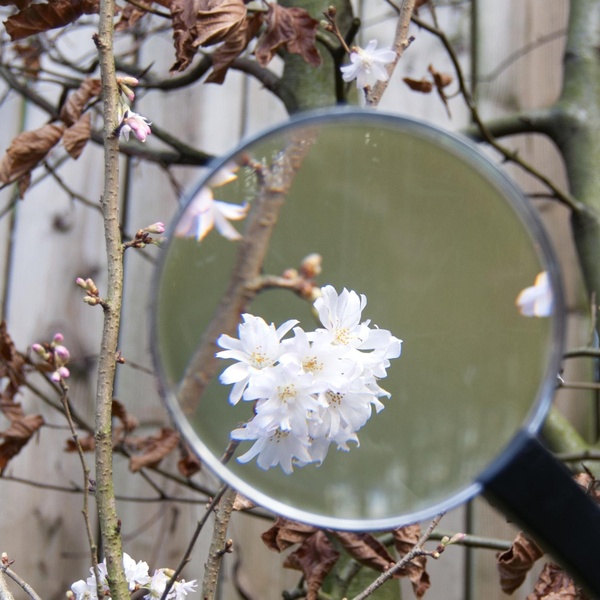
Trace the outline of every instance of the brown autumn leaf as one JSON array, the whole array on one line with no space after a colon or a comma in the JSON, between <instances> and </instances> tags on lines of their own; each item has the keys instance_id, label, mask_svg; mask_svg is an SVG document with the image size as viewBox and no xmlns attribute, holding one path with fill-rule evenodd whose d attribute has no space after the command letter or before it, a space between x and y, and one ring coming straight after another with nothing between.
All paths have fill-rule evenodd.
<instances>
[{"instance_id":1,"label":"brown autumn leaf","mask_svg":"<svg viewBox=\"0 0 600 600\"><path fill-rule=\"evenodd\" d=\"M316 527L309 525L296 522L278 517L274 525L260 536L268 548L277 552L281 552L293 545L298 543L302 543L309 537L319 530Z\"/></svg>"},{"instance_id":2,"label":"brown autumn leaf","mask_svg":"<svg viewBox=\"0 0 600 600\"><path fill-rule=\"evenodd\" d=\"M212 55L212 73L207 77L206 82L220 84L224 81L227 71L233 62L246 48L248 44L257 34L263 22L263 17L262 13L257 13L245 19L244 24L219 47Z\"/></svg>"},{"instance_id":3,"label":"brown autumn leaf","mask_svg":"<svg viewBox=\"0 0 600 600\"><path fill-rule=\"evenodd\" d=\"M78 437L79 443L83 452L91 452L95 450L95 439L93 434L89 434L84 437ZM74 452L78 451L78 449L74 439L70 438L66 440L65 452Z\"/></svg>"},{"instance_id":4,"label":"brown autumn leaf","mask_svg":"<svg viewBox=\"0 0 600 600\"><path fill-rule=\"evenodd\" d=\"M433 89L433 84L430 80L423 78L421 80L417 80L406 77L402 79L409 87L412 90L423 93L430 93Z\"/></svg>"},{"instance_id":5,"label":"brown autumn leaf","mask_svg":"<svg viewBox=\"0 0 600 600\"><path fill-rule=\"evenodd\" d=\"M9 461L21 451L21 450L28 442L37 430L45 423L42 415L32 415L23 416L12 421L9 427L6 431L0 433L0 438L5 439L0 445L0 474L4 470Z\"/></svg>"},{"instance_id":6,"label":"brown autumn leaf","mask_svg":"<svg viewBox=\"0 0 600 600\"><path fill-rule=\"evenodd\" d=\"M440 73L430 64L428 67L428 71L433 77L436 88L442 89L448 86L453 80L452 76L446 73Z\"/></svg>"},{"instance_id":7,"label":"brown autumn leaf","mask_svg":"<svg viewBox=\"0 0 600 600\"><path fill-rule=\"evenodd\" d=\"M84 14L94 14L99 12L99 0L51 0L47 3L31 4L22 9L18 13L7 18L4 22L7 32L13 41L19 40L35 34L64 26L75 21Z\"/></svg>"},{"instance_id":8,"label":"brown autumn leaf","mask_svg":"<svg viewBox=\"0 0 600 600\"><path fill-rule=\"evenodd\" d=\"M77 89L69 95L67 100L60 110L60 119L69 126L75 124L79 119L87 103L91 100L100 96L101 92L101 81L97 78L86 78Z\"/></svg>"},{"instance_id":9,"label":"brown autumn leaf","mask_svg":"<svg viewBox=\"0 0 600 600\"><path fill-rule=\"evenodd\" d=\"M334 534L339 540L346 551L358 562L374 570L383 572L396 562L394 558L390 555L385 546L369 533L355 533L351 532L335 531Z\"/></svg>"},{"instance_id":10,"label":"brown autumn leaf","mask_svg":"<svg viewBox=\"0 0 600 600\"><path fill-rule=\"evenodd\" d=\"M66 129L63 135L63 145L65 149L73 159L77 159L80 155L91 136L91 116L89 112L80 117L78 121Z\"/></svg>"},{"instance_id":11,"label":"brown autumn leaf","mask_svg":"<svg viewBox=\"0 0 600 600\"><path fill-rule=\"evenodd\" d=\"M114 31L124 31L129 29L135 25L139 20L149 13L141 7L151 7L152 2L144 2L140 1L137 6L128 3L122 10L119 21L115 24Z\"/></svg>"},{"instance_id":12,"label":"brown autumn leaf","mask_svg":"<svg viewBox=\"0 0 600 600\"><path fill-rule=\"evenodd\" d=\"M182 71L191 63L199 46L207 46L226 41L243 25L247 11L243 0L172 0L170 7L172 16L173 34L176 56L176 61L169 71L174 72Z\"/></svg>"},{"instance_id":13,"label":"brown autumn leaf","mask_svg":"<svg viewBox=\"0 0 600 600\"><path fill-rule=\"evenodd\" d=\"M181 446L181 457L177 464L178 470L184 477L188 478L200 471L202 465L200 459L191 452L187 446Z\"/></svg>"},{"instance_id":14,"label":"brown autumn leaf","mask_svg":"<svg viewBox=\"0 0 600 600\"><path fill-rule=\"evenodd\" d=\"M0 409L10 421L12 421L11 414L15 419L25 415L20 407L20 404L14 403L14 398L20 387L25 382L25 368L27 364L26 358L17 350L7 329L6 321L2 320L0 323L0 380L6 378L5 385L1 392L1 398Z\"/></svg>"},{"instance_id":15,"label":"brown autumn leaf","mask_svg":"<svg viewBox=\"0 0 600 600\"><path fill-rule=\"evenodd\" d=\"M12 140L5 154L0 160L0 181L4 184L14 182L34 168L60 140L65 128L64 124L47 124L33 131L27 131L20 134Z\"/></svg>"},{"instance_id":16,"label":"brown autumn leaf","mask_svg":"<svg viewBox=\"0 0 600 600\"><path fill-rule=\"evenodd\" d=\"M299 54L306 62L314 67L318 67L321 63L321 57L315 43L315 38L319 25L319 21L312 18L305 9L297 7L286 7L271 3L268 7L266 30L259 40L255 52L256 59L260 65L264 67L271 61L277 50L283 47L290 53Z\"/></svg>"},{"instance_id":17,"label":"brown autumn leaf","mask_svg":"<svg viewBox=\"0 0 600 600\"><path fill-rule=\"evenodd\" d=\"M15 6L20 10L21 10L26 7L31 3L31 0L0 0L0 6Z\"/></svg>"},{"instance_id":18,"label":"brown autumn leaf","mask_svg":"<svg viewBox=\"0 0 600 600\"><path fill-rule=\"evenodd\" d=\"M503 592L509 594L513 593L523 582L527 574L533 566L536 561L543 555L543 551L539 548L535 542L528 537L523 532L519 532L510 549L496 555L497 565L500 577L500 585Z\"/></svg>"},{"instance_id":19,"label":"brown autumn leaf","mask_svg":"<svg viewBox=\"0 0 600 600\"><path fill-rule=\"evenodd\" d=\"M130 432L134 430L138 427L139 423L138 419L128 413L124 405L117 399L113 399L111 408L112 416L119 419L123 425L126 432Z\"/></svg>"},{"instance_id":20,"label":"brown autumn leaf","mask_svg":"<svg viewBox=\"0 0 600 600\"><path fill-rule=\"evenodd\" d=\"M415 596L418 598L422 598L430 586L430 577L426 570L426 564L427 560L425 556L421 556L413 559L411 562L398 572L402 576L407 576L411 582ZM421 527L417 524L413 524L397 529L393 531L394 544L399 557L401 557L410 552L421 537Z\"/></svg>"},{"instance_id":21,"label":"brown autumn leaf","mask_svg":"<svg viewBox=\"0 0 600 600\"><path fill-rule=\"evenodd\" d=\"M308 591L306 597L307 600L317 600L318 592L325 578L339 558L340 554L329 540L323 531L316 531L303 542L300 547L290 554L283 563L284 567L301 571L303 573Z\"/></svg>"},{"instance_id":22,"label":"brown autumn leaf","mask_svg":"<svg viewBox=\"0 0 600 600\"><path fill-rule=\"evenodd\" d=\"M11 46L11 48L19 61L20 60L25 68L32 77L37 78L39 70L41 69L41 57L45 49L39 39L34 37L23 43L16 43Z\"/></svg>"},{"instance_id":23,"label":"brown autumn leaf","mask_svg":"<svg viewBox=\"0 0 600 600\"><path fill-rule=\"evenodd\" d=\"M132 472L136 472L145 467L153 467L158 465L160 461L177 447L179 443L179 435L173 430L167 428L163 428L158 436L149 436L143 440L141 445L143 449L141 454L135 455L130 458L129 468Z\"/></svg>"},{"instance_id":24,"label":"brown autumn leaf","mask_svg":"<svg viewBox=\"0 0 600 600\"><path fill-rule=\"evenodd\" d=\"M244 511L249 510L257 506L251 501L244 496L238 493L235 498L233 506L233 511Z\"/></svg>"},{"instance_id":25,"label":"brown autumn leaf","mask_svg":"<svg viewBox=\"0 0 600 600\"><path fill-rule=\"evenodd\" d=\"M18 194L20 200L24 199L25 193L30 186L31 182L31 170L18 179Z\"/></svg>"},{"instance_id":26,"label":"brown autumn leaf","mask_svg":"<svg viewBox=\"0 0 600 600\"><path fill-rule=\"evenodd\" d=\"M574 583L571 577L565 573L563 569L557 565L552 563L546 563L534 587L534 591L527 596L527 600L583 600L588 597Z\"/></svg>"}]
</instances>

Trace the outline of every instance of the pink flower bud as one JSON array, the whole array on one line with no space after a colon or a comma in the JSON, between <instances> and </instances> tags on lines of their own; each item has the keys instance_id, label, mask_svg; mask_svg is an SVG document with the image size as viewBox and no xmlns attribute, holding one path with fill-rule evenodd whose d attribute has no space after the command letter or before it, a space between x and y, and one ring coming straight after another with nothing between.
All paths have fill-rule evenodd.
<instances>
[{"instance_id":1,"label":"pink flower bud","mask_svg":"<svg viewBox=\"0 0 600 600\"><path fill-rule=\"evenodd\" d=\"M142 231L145 232L152 234L160 234L164 233L165 229L165 224L161 222L157 222L144 228Z\"/></svg>"},{"instance_id":2,"label":"pink flower bud","mask_svg":"<svg viewBox=\"0 0 600 600\"><path fill-rule=\"evenodd\" d=\"M62 343L64 340L64 335L61 333L57 333L54 335L53 342L53 343L58 344Z\"/></svg>"},{"instance_id":3,"label":"pink flower bud","mask_svg":"<svg viewBox=\"0 0 600 600\"><path fill-rule=\"evenodd\" d=\"M69 369L63 366L58 369L59 376L63 379L65 379L69 378L70 374L70 373Z\"/></svg>"},{"instance_id":4,"label":"pink flower bud","mask_svg":"<svg viewBox=\"0 0 600 600\"><path fill-rule=\"evenodd\" d=\"M70 353L66 347L62 345L59 345L54 348L55 358L56 362L59 363L64 364L69 361L70 357Z\"/></svg>"},{"instance_id":5,"label":"pink flower bud","mask_svg":"<svg viewBox=\"0 0 600 600\"><path fill-rule=\"evenodd\" d=\"M76 285L77 285L82 288L87 290L87 285L86 281L82 278L81 277L77 277L75 281Z\"/></svg>"}]
</instances>

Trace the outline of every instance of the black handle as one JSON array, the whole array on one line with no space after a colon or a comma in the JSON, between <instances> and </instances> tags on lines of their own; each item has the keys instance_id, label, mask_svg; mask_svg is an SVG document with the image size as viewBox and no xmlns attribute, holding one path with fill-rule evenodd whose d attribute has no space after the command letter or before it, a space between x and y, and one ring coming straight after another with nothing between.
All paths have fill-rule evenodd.
<instances>
[{"instance_id":1,"label":"black handle","mask_svg":"<svg viewBox=\"0 0 600 600\"><path fill-rule=\"evenodd\" d=\"M484 494L492 504L496 504L559 562L574 579L596 597L600 597L600 506L591 499L573 479L568 469L553 457L536 438L523 431L516 437L506 453L478 478L485 487Z\"/></svg>"}]
</instances>

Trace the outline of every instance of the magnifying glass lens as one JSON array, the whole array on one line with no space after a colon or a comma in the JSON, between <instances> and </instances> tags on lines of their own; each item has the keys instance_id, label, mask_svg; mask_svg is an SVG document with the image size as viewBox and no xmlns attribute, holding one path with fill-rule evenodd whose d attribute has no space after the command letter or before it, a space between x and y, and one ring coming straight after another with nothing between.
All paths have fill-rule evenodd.
<instances>
[{"instance_id":1,"label":"magnifying glass lens","mask_svg":"<svg viewBox=\"0 0 600 600\"><path fill-rule=\"evenodd\" d=\"M401 524L477 491L476 476L505 448L518 430L535 420L549 399L543 397L557 368L552 363L556 326L550 313L554 280L547 280L551 258L537 222L515 188L478 151L457 138L411 121L383 116L341 115L305 120L258 138L221 163L190 197L191 201L176 222L162 260L155 304L155 349L170 409L192 445L212 468L246 495L286 515L326 525L355 526ZM303 464L297 455L288 474L281 464L265 469L254 458L241 462L258 438L241 440L227 466L218 465L234 431L247 428L270 392L238 386L247 397L231 404L236 370L218 380L230 365L248 365L232 357L214 359L210 379L200 398L182 401L181 391L187 379L199 376L194 361L200 348L212 343L211 355L228 347L216 345L215 315L230 298L242 262L253 248L249 233L254 213L276 194L279 203L264 225L271 229L255 274L247 282L243 311L277 327L293 318L308 336L309 344L317 344L319 330L327 330L312 302L324 286L332 286L338 296L345 289L367 297L359 319L370 330L402 340L402 350L373 380L385 392L369 403L369 416L345 449L332 440L322 463ZM345 366L347 380L374 357L375 349L355 346L360 366ZM240 340L239 311L234 328L220 331ZM201 196L211 214L202 222ZM306 394L319 403L323 392L310 390ZM348 407L337 429L352 417ZM262 424L274 431L273 421L263 416ZM291 328L280 340L296 339ZM310 404L307 422L319 410ZM299 278L307 280L305 289L295 286ZM286 360L275 359L272 366L285 366ZM290 433L279 421L279 433Z\"/></svg>"}]
</instances>

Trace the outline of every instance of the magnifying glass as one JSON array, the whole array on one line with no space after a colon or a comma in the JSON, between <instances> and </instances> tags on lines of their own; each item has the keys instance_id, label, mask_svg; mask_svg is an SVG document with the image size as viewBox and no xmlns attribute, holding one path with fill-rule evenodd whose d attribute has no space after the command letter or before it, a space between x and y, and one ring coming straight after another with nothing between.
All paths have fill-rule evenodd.
<instances>
[{"instance_id":1,"label":"magnifying glass","mask_svg":"<svg viewBox=\"0 0 600 600\"><path fill-rule=\"evenodd\" d=\"M420 521L454 507L482 492L506 509L591 588L600 593L600 572L594 559L600 512L535 438L549 408L560 366L564 331L564 303L556 259L536 215L517 188L478 149L460 137L410 119L359 110L331 109L297 118L251 140L218 162L194 189L171 229L158 271L153 310L153 349L167 407L189 445L212 471L250 500L286 517L331 529L382 530Z\"/></svg>"}]
</instances>

